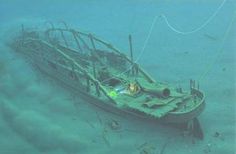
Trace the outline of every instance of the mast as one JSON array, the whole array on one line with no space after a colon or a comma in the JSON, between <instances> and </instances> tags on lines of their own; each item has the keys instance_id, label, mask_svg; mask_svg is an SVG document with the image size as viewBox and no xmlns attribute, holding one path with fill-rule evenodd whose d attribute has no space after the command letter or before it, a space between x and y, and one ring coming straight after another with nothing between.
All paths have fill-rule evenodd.
<instances>
[{"instance_id":1,"label":"mast","mask_svg":"<svg viewBox=\"0 0 236 154\"><path fill-rule=\"evenodd\" d=\"M133 59L133 54L132 41L132 37L133 36L129 35L129 40L130 52L131 66L131 74L134 75L134 71L133 68L134 64Z\"/></svg>"},{"instance_id":2,"label":"mast","mask_svg":"<svg viewBox=\"0 0 236 154\"><path fill-rule=\"evenodd\" d=\"M91 56L93 58L91 59L92 61L93 73L95 79L96 77L96 69L95 65L96 55L96 49L95 44L93 38L93 37L90 33L89 36L93 49Z\"/></svg>"},{"instance_id":3,"label":"mast","mask_svg":"<svg viewBox=\"0 0 236 154\"><path fill-rule=\"evenodd\" d=\"M95 41L100 43L104 45L108 48L117 53L120 55L122 55L126 60L132 64L134 63L133 61L133 57L132 55L132 60L127 56L124 54L118 49L111 44L101 39L94 36L92 36L92 39L91 44L93 40L94 44L95 42ZM88 43L87 45L83 39L81 39L80 35L84 36L91 39L91 34L88 34L80 31L64 29L58 28L54 28L52 24L52 28L47 30L46 33L48 36L50 32L64 30L62 31L67 31L74 32L76 35L78 39L78 41L82 41L81 42L84 46L88 47ZM141 67L139 65L137 68L138 72L139 72L151 83L157 82ZM132 43L132 37L130 43L131 45ZM96 49L95 43L94 46ZM92 45L93 47L93 44Z\"/></svg>"}]
</instances>

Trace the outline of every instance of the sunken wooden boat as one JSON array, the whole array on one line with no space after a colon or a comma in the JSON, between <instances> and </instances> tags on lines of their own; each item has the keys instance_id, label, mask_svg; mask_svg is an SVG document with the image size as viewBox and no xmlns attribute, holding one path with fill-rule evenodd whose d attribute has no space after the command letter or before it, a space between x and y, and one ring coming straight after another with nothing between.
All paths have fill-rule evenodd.
<instances>
[{"instance_id":1,"label":"sunken wooden boat","mask_svg":"<svg viewBox=\"0 0 236 154\"><path fill-rule=\"evenodd\" d=\"M195 81L190 80L190 91L183 91L182 88L177 88L155 80L147 73L133 60L132 51L132 45L131 36L129 37L131 58L124 54L119 50L109 43L98 38L91 34L67 28L56 28L52 27L43 31L29 30L23 29L10 45L16 52L21 53L25 57L42 72L59 81L64 85L89 102L110 112L131 114L143 118L152 119L168 123L186 123L196 118L203 110L205 105L204 94L199 90L199 86L195 85Z\"/></svg>"}]
</instances>

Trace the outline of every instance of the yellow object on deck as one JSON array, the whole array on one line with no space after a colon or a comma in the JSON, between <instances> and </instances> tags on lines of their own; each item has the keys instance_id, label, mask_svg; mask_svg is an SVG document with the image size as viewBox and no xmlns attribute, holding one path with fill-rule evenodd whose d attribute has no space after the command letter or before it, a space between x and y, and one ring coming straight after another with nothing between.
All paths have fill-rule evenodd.
<instances>
[{"instance_id":1,"label":"yellow object on deck","mask_svg":"<svg viewBox=\"0 0 236 154\"><path fill-rule=\"evenodd\" d=\"M131 94L135 94L135 93L139 92L140 88L136 83L131 83L128 85L128 89Z\"/></svg>"}]
</instances>

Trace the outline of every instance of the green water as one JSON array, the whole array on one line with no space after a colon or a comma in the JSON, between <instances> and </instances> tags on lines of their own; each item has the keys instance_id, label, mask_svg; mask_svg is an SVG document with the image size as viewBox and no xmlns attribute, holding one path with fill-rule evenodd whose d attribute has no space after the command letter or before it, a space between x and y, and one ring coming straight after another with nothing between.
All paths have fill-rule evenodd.
<instances>
[{"instance_id":1,"label":"green water","mask_svg":"<svg viewBox=\"0 0 236 154\"><path fill-rule=\"evenodd\" d=\"M190 1L184 0L178 0L174 2L169 0L122 0L118 1L112 0L93 0L89 1L83 0L43 0L39 1L27 0L0 0L0 9L0 87L0 154L123 154L234 154L236 144L235 139L236 135L235 106L236 101L235 90L236 56L235 52L236 16L235 12L236 0L194 0ZM189 136L183 136L183 131L177 129L131 117L126 117L106 112L91 105L44 75L36 73L26 60L7 47L6 42L12 39L16 32L21 28L21 24L28 28L37 28L50 27L45 21L51 21L56 27L62 27L61 21L65 21L70 27L92 33L113 44L124 53L129 54L128 34L132 34L133 40L134 59L157 80L163 81L175 85L181 85L184 89L188 89L189 79L200 80L200 88L206 93L206 110L198 117L205 135L204 140L198 140ZM120 125L118 130L112 129L111 125L114 121Z\"/></svg>"}]
</instances>

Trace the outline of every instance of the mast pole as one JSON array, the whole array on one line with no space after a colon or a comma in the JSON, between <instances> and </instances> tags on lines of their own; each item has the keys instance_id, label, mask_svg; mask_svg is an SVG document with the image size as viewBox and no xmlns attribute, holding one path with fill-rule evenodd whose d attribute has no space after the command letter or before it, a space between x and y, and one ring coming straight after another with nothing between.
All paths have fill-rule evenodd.
<instances>
[{"instance_id":1,"label":"mast pole","mask_svg":"<svg viewBox=\"0 0 236 154\"><path fill-rule=\"evenodd\" d=\"M134 66L133 57L133 52L132 41L132 37L133 36L129 35L129 40L130 52L131 64L132 62L131 71L132 75L134 75L133 64Z\"/></svg>"}]
</instances>

